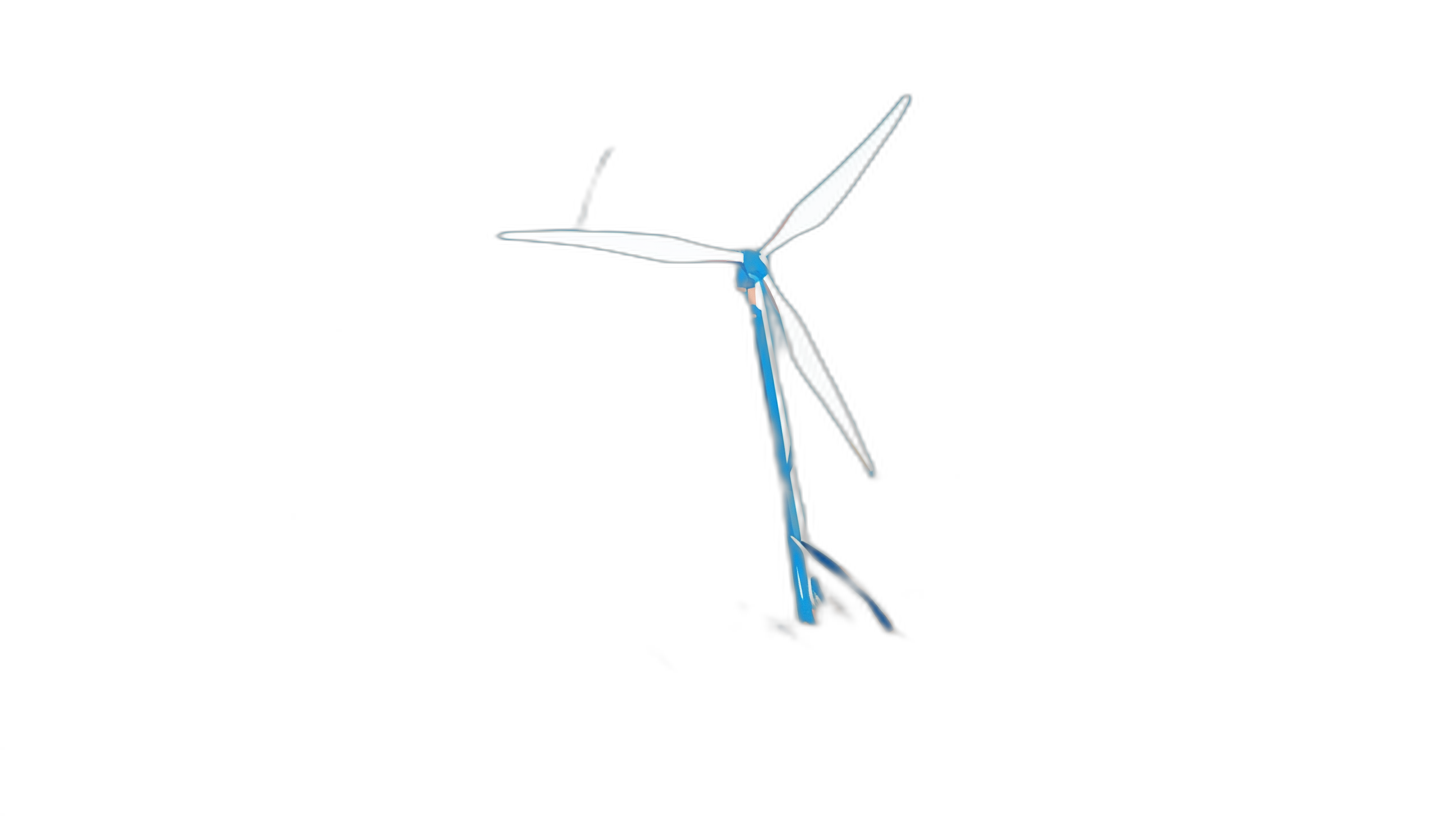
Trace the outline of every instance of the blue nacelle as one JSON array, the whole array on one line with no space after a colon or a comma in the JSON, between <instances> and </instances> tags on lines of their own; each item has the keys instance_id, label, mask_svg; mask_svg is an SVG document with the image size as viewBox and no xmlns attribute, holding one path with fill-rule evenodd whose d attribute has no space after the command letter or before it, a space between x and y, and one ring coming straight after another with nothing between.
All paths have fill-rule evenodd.
<instances>
[{"instance_id":1,"label":"blue nacelle","mask_svg":"<svg viewBox=\"0 0 1456 816\"><path fill-rule=\"evenodd\" d=\"M743 264L738 264L738 270L734 275L734 286L740 289L751 289L769 273L769 267L763 264L763 259L752 249L743 249Z\"/></svg>"}]
</instances>

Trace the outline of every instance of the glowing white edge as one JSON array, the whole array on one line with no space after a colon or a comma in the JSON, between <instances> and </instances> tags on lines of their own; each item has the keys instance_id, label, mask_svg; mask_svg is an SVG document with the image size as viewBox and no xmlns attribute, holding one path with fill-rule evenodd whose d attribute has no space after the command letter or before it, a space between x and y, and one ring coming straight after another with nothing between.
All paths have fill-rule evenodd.
<instances>
[{"instance_id":1,"label":"glowing white edge","mask_svg":"<svg viewBox=\"0 0 1456 816\"><path fill-rule=\"evenodd\" d=\"M790 451L795 444L789 441L789 419L783 410L783 389L779 387L779 365L773 353L773 332L769 330L769 304L763 295L763 283L757 283L752 285L757 294L756 299L763 317L759 331L763 332L763 339L769 351L769 372L773 374L773 393L779 405L779 429L783 434L783 462L788 463ZM799 546L799 550L804 556L804 571L794 579L804 578L804 584L799 585L799 597L809 597L811 609L814 604L814 588L810 582L810 554L792 535L788 540ZM799 511L799 535L804 535L804 512L799 501L798 481L794 478L795 467L789 471L789 484L794 485L794 509Z\"/></svg>"},{"instance_id":2,"label":"glowing white edge","mask_svg":"<svg viewBox=\"0 0 1456 816\"><path fill-rule=\"evenodd\" d=\"M789 457L789 451L794 443L789 442L789 420L783 413L783 389L779 387L779 366L778 361L773 360L773 332L769 332L769 304L763 295L763 283L755 283L752 288L757 291L760 312L764 313L760 322L759 331L763 332L763 339L769 349L769 372L773 372L773 396L778 397L779 411L779 430L783 430L783 460L788 463Z\"/></svg>"},{"instance_id":3,"label":"glowing white edge","mask_svg":"<svg viewBox=\"0 0 1456 816\"><path fill-rule=\"evenodd\" d=\"M799 500L799 466L796 465L789 469L789 487L794 488L794 511L799 514L799 535L803 536L807 539L810 534L804 524L804 501Z\"/></svg>"},{"instance_id":4,"label":"glowing white edge","mask_svg":"<svg viewBox=\"0 0 1456 816\"><path fill-rule=\"evenodd\" d=\"M804 548L804 542L800 541L793 536L789 536L789 541L792 541L804 555L804 581L810 580L810 564L815 561L810 557L810 551ZM804 587L804 595L807 595L810 600L810 606L814 606L814 583L810 582L810 586ZM802 533L805 530L798 530Z\"/></svg>"}]
</instances>

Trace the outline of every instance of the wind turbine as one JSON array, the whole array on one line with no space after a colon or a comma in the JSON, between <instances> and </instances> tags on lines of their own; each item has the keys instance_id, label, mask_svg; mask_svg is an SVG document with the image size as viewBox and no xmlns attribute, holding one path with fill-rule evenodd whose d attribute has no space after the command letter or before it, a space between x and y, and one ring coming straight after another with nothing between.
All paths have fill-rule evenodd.
<instances>
[{"instance_id":1,"label":"wind turbine","mask_svg":"<svg viewBox=\"0 0 1456 816\"><path fill-rule=\"evenodd\" d=\"M768 306L772 306L794 362L854 450L867 474L874 479L875 467L859 438L859 433L804 324L776 285L769 271L769 253L825 222L862 174L910 104L910 96L904 96L863 144L800 203L761 249L730 251L675 238L631 232L589 232L585 230L550 230L502 233L499 238L579 246L675 264L701 264L708 261L734 265L734 286L746 299L759 361L760 382L769 413L789 558L789 579L794 587L794 610L800 624L815 625L825 597L817 576L811 576L808 561L832 575L863 600L885 633L895 631L889 617L870 594L822 549L809 543L804 528L804 504L799 497L799 481L783 398Z\"/></svg>"}]
</instances>

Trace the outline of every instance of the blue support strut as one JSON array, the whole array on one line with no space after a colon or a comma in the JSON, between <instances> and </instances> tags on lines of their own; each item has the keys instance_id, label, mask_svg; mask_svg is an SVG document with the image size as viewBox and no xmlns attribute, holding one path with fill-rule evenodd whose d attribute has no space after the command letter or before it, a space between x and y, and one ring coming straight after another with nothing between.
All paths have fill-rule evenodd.
<instances>
[{"instance_id":1,"label":"blue support strut","mask_svg":"<svg viewBox=\"0 0 1456 816\"><path fill-rule=\"evenodd\" d=\"M753 280L753 294L758 303L747 303L753 329L753 340L759 359L759 375L763 391L763 401L769 415L769 427L773 435L773 454L779 477L779 492L783 507L783 524L786 528L782 543L789 555L789 582L794 590L794 615L800 624L815 625L814 604L807 563L804 559L804 552L793 542L804 534L799 531L799 517L794 498L792 444L789 440L788 420L779 387L779 374L773 351L773 339L770 335L769 314L764 307L763 285Z\"/></svg>"},{"instance_id":2,"label":"blue support strut","mask_svg":"<svg viewBox=\"0 0 1456 816\"><path fill-rule=\"evenodd\" d=\"M737 283L748 299L754 320L755 334L766 401L775 435L776 452L784 498L789 553L799 621L808 624L815 624L813 609L823 597L817 581L807 575L804 555L806 551L822 565L845 582L869 607L879 623L888 633L895 630L888 617L873 599L838 563L803 539L798 512L799 503L793 476L792 452L783 419L783 407L778 396L773 350L763 312L755 303L754 295L761 292L767 304L768 294L763 282L769 272L757 251L743 251L744 262L738 268Z\"/></svg>"},{"instance_id":3,"label":"blue support strut","mask_svg":"<svg viewBox=\"0 0 1456 816\"><path fill-rule=\"evenodd\" d=\"M834 560L807 542L801 540L796 543L801 546L822 565L845 582L868 606L882 627L888 632L894 632L893 625L888 617L868 593ZM811 578L811 588L818 597L817 581Z\"/></svg>"}]
</instances>

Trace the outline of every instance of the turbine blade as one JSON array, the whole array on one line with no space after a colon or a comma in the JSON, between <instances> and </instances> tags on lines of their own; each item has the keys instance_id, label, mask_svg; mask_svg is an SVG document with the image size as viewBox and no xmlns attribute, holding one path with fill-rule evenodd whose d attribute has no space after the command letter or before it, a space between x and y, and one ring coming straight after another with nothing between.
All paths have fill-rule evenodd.
<instances>
[{"instance_id":1,"label":"turbine blade","mask_svg":"<svg viewBox=\"0 0 1456 816\"><path fill-rule=\"evenodd\" d=\"M540 243L561 243L566 246L584 246L588 249L599 249L671 264L700 264L711 261L725 261L737 264L743 263L743 252L733 252L678 238L668 238L664 235L643 235L637 232L588 232L584 230L542 230L542 232L502 232L500 237L506 240L533 240Z\"/></svg>"},{"instance_id":2,"label":"turbine blade","mask_svg":"<svg viewBox=\"0 0 1456 816\"><path fill-rule=\"evenodd\" d=\"M865 451L865 443L859 441L859 432L834 383L818 353L808 331L794 309L773 284L773 277L765 277L763 282L775 311L779 313L779 322L783 322L783 339L789 342L789 353L794 359L794 363L828 410L828 414L843 432L868 474L875 476L875 465Z\"/></svg>"},{"instance_id":3,"label":"turbine blade","mask_svg":"<svg viewBox=\"0 0 1456 816\"><path fill-rule=\"evenodd\" d=\"M849 192L879 150L890 135L911 100L907 94L864 142L832 173L799 204L759 252L759 255L766 255L823 223Z\"/></svg>"}]
</instances>

